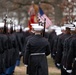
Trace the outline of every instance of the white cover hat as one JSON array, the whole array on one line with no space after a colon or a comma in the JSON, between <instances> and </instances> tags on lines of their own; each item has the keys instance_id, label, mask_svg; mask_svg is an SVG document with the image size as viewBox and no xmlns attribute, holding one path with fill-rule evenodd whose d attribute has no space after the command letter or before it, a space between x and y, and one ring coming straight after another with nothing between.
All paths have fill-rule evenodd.
<instances>
[{"instance_id":1,"label":"white cover hat","mask_svg":"<svg viewBox=\"0 0 76 75\"><path fill-rule=\"evenodd\" d=\"M0 23L0 28L4 28L4 23Z\"/></svg>"},{"instance_id":2,"label":"white cover hat","mask_svg":"<svg viewBox=\"0 0 76 75\"><path fill-rule=\"evenodd\" d=\"M31 26L39 26L39 24L37 23L33 23L35 24L31 24Z\"/></svg>"},{"instance_id":3,"label":"white cover hat","mask_svg":"<svg viewBox=\"0 0 76 75\"><path fill-rule=\"evenodd\" d=\"M50 30L46 29L45 28L45 32L48 32Z\"/></svg>"},{"instance_id":4,"label":"white cover hat","mask_svg":"<svg viewBox=\"0 0 76 75\"><path fill-rule=\"evenodd\" d=\"M18 26L15 26L15 30L20 30L20 25L16 25Z\"/></svg>"},{"instance_id":5,"label":"white cover hat","mask_svg":"<svg viewBox=\"0 0 76 75\"><path fill-rule=\"evenodd\" d=\"M66 27L65 26L61 26L61 30L66 30Z\"/></svg>"},{"instance_id":6,"label":"white cover hat","mask_svg":"<svg viewBox=\"0 0 76 75\"><path fill-rule=\"evenodd\" d=\"M76 27L76 22L74 22L73 23Z\"/></svg>"},{"instance_id":7,"label":"white cover hat","mask_svg":"<svg viewBox=\"0 0 76 75\"><path fill-rule=\"evenodd\" d=\"M35 31L41 31L45 28L42 26L36 25L38 26L35 25L33 26L32 26Z\"/></svg>"},{"instance_id":8,"label":"white cover hat","mask_svg":"<svg viewBox=\"0 0 76 75\"><path fill-rule=\"evenodd\" d=\"M71 32L72 31L75 31L76 29L75 27L70 27Z\"/></svg>"},{"instance_id":9,"label":"white cover hat","mask_svg":"<svg viewBox=\"0 0 76 75\"><path fill-rule=\"evenodd\" d=\"M64 24L64 26L69 28L75 26L72 24Z\"/></svg>"},{"instance_id":10,"label":"white cover hat","mask_svg":"<svg viewBox=\"0 0 76 75\"><path fill-rule=\"evenodd\" d=\"M22 30L24 31L29 31L29 27L27 27Z\"/></svg>"}]
</instances>

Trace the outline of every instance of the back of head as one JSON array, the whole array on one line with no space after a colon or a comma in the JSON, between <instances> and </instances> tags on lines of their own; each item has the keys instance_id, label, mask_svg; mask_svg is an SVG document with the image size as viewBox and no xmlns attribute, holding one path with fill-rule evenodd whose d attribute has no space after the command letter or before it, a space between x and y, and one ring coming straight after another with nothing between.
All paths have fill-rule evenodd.
<instances>
[{"instance_id":1,"label":"back of head","mask_svg":"<svg viewBox=\"0 0 76 75\"><path fill-rule=\"evenodd\" d=\"M22 28L20 28L20 32L22 32Z\"/></svg>"},{"instance_id":2,"label":"back of head","mask_svg":"<svg viewBox=\"0 0 76 75\"><path fill-rule=\"evenodd\" d=\"M0 23L0 33L3 33L4 29L4 23Z\"/></svg>"},{"instance_id":3,"label":"back of head","mask_svg":"<svg viewBox=\"0 0 76 75\"><path fill-rule=\"evenodd\" d=\"M76 27L70 27L71 33L72 34L76 34Z\"/></svg>"},{"instance_id":4,"label":"back of head","mask_svg":"<svg viewBox=\"0 0 76 75\"><path fill-rule=\"evenodd\" d=\"M7 33L7 27L5 25L3 31L4 34Z\"/></svg>"},{"instance_id":5,"label":"back of head","mask_svg":"<svg viewBox=\"0 0 76 75\"><path fill-rule=\"evenodd\" d=\"M70 34L70 28L68 27L66 27L65 33L68 34Z\"/></svg>"},{"instance_id":6,"label":"back of head","mask_svg":"<svg viewBox=\"0 0 76 75\"><path fill-rule=\"evenodd\" d=\"M66 34L70 34L70 30L71 32L70 28L71 26L72 28L73 24L65 24L65 32Z\"/></svg>"},{"instance_id":7,"label":"back of head","mask_svg":"<svg viewBox=\"0 0 76 75\"><path fill-rule=\"evenodd\" d=\"M13 27L10 28L10 32L12 35L13 31Z\"/></svg>"}]
</instances>

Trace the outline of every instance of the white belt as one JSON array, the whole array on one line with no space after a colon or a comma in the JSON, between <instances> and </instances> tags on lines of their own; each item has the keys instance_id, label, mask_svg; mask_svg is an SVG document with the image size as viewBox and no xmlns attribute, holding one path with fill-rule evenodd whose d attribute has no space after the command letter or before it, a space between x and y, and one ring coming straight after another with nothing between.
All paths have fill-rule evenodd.
<instances>
[{"instance_id":1,"label":"white belt","mask_svg":"<svg viewBox=\"0 0 76 75\"><path fill-rule=\"evenodd\" d=\"M45 55L45 53L31 53L33 54L29 54L32 55Z\"/></svg>"}]
</instances>

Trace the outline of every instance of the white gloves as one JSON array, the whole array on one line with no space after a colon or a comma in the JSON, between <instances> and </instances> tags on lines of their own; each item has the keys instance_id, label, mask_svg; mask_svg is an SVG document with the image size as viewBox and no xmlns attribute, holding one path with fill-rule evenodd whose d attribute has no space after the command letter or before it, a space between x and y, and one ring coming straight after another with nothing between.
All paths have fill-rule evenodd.
<instances>
[{"instance_id":1,"label":"white gloves","mask_svg":"<svg viewBox=\"0 0 76 75\"><path fill-rule=\"evenodd\" d=\"M26 68L28 65L25 65Z\"/></svg>"},{"instance_id":2,"label":"white gloves","mask_svg":"<svg viewBox=\"0 0 76 75\"><path fill-rule=\"evenodd\" d=\"M66 69L63 65L63 69L66 70Z\"/></svg>"},{"instance_id":3,"label":"white gloves","mask_svg":"<svg viewBox=\"0 0 76 75\"><path fill-rule=\"evenodd\" d=\"M72 70L67 70L66 69L67 73L72 73Z\"/></svg>"},{"instance_id":4,"label":"white gloves","mask_svg":"<svg viewBox=\"0 0 76 75\"><path fill-rule=\"evenodd\" d=\"M57 66L60 66L59 62L58 64L57 62Z\"/></svg>"},{"instance_id":5,"label":"white gloves","mask_svg":"<svg viewBox=\"0 0 76 75\"><path fill-rule=\"evenodd\" d=\"M19 52L19 55L21 55L21 52Z\"/></svg>"}]
</instances>

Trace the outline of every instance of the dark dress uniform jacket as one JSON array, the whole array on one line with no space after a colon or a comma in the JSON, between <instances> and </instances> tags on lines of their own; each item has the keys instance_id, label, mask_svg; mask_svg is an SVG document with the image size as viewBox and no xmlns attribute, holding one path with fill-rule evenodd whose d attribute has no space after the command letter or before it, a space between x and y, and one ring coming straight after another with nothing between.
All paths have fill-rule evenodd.
<instances>
[{"instance_id":1,"label":"dark dress uniform jacket","mask_svg":"<svg viewBox=\"0 0 76 75\"><path fill-rule=\"evenodd\" d=\"M34 36L34 33L31 33L31 34L25 37L24 42L24 46L27 46L26 45L28 40ZM23 48L25 49L26 47Z\"/></svg>"},{"instance_id":2,"label":"dark dress uniform jacket","mask_svg":"<svg viewBox=\"0 0 76 75\"><path fill-rule=\"evenodd\" d=\"M60 64L61 66L60 65L61 71L61 75L66 75L66 72L64 68L63 69L63 64L64 60L62 58L64 49L63 46L64 48L64 43L65 39L69 37L71 35L69 34L64 34L59 38L58 43L57 52L55 62L56 63Z\"/></svg>"},{"instance_id":3,"label":"dark dress uniform jacket","mask_svg":"<svg viewBox=\"0 0 76 75\"><path fill-rule=\"evenodd\" d=\"M49 42L49 33L47 32L45 32L44 36Z\"/></svg>"},{"instance_id":4,"label":"dark dress uniform jacket","mask_svg":"<svg viewBox=\"0 0 76 75\"><path fill-rule=\"evenodd\" d=\"M23 55L24 49L24 33L22 32L18 32L14 34L16 34L16 36L18 47L19 52L21 52L20 57Z\"/></svg>"},{"instance_id":5,"label":"dark dress uniform jacket","mask_svg":"<svg viewBox=\"0 0 76 75\"><path fill-rule=\"evenodd\" d=\"M16 36L13 34L8 34L8 50L6 56L6 66L7 68L11 66L15 65L16 61L18 57L18 53L17 46L18 48L17 43Z\"/></svg>"},{"instance_id":6,"label":"dark dress uniform jacket","mask_svg":"<svg viewBox=\"0 0 76 75\"><path fill-rule=\"evenodd\" d=\"M68 52L70 47L70 43L72 39L76 37L76 35L74 34L72 35L65 40L64 45L63 57L61 58L64 60L63 65L66 69L66 64Z\"/></svg>"},{"instance_id":7,"label":"dark dress uniform jacket","mask_svg":"<svg viewBox=\"0 0 76 75\"><path fill-rule=\"evenodd\" d=\"M69 34L64 34L60 37L59 37L57 49L57 52L55 62L61 64L62 61L63 63L62 59L63 53L63 47L65 39L69 37L71 35Z\"/></svg>"},{"instance_id":8,"label":"dark dress uniform jacket","mask_svg":"<svg viewBox=\"0 0 76 75\"><path fill-rule=\"evenodd\" d=\"M54 37L54 42L52 54L53 59L55 60L56 55L57 51L58 41L61 36L65 34L63 33L59 35L56 35L56 37Z\"/></svg>"},{"instance_id":9,"label":"dark dress uniform jacket","mask_svg":"<svg viewBox=\"0 0 76 75\"><path fill-rule=\"evenodd\" d=\"M6 65L4 64L6 64L5 61L6 61L5 58L6 56L5 55L8 48L8 39L6 34L0 34L0 74L4 72L5 70Z\"/></svg>"},{"instance_id":10,"label":"dark dress uniform jacket","mask_svg":"<svg viewBox=\"0 0 76 75\"><path fill-rule=\"evenodd\" d=\"M57 49L57 46L58 36L56 35L55 34L52 40L52 45L51 56L54 60L55 58L56 53Z\"/></svg>"},{"instance_id":11,"label":"dark dress uniform jacket","mask_svg":"<svg viewBox=\"0 0 76 75\"><path fill-rule=\"evenodd\" d=\"M51 56L53 51L54 40L56 36L56 32L54 31L53 31L49 33L49 39L51 51Z\"/></svg>"},{"instance_id":12,"label":"dark dress uniform jacket","mask_svg":"<svg viewBox=\"0 0 76 75\"><path fill-rule=\"evenodd\" d=\"M24 53L25 53L26 49L26 45L28 40L34 36L34 33L29 34L31 35L25 37L25 41L24 45L25 45L24 49ZM23 62L24 64L25 55L26 54L23 54ZM27 75L28 73L28 66L27 68Z\"/></svg>"},{"instance_id":13,"label":"dark dress uniform jacket","mask_svg":"<svg viewBox=\"0 0 76 75\"><path fill-rule=\"evenodd\" d=\"M48 75L48 69L46 56L50 54L50 49L48 41L43 37L40 35L35 35L30 39L28 41L26 47L25 58L24 62L27 66L28 64L28 67L29 75ZM34 53L46 53L43 55L30 55Z\"/></svg>"},{"instance_id":14,"label":"dark dress uniform jacket","mask_svg":"<svg viewBox=\"0 0 76 75\"><path fill-rule=\"evenodd\" d=\"M70 47L67 58L67 67L66 65L67 69L68 70L72 70L72 75L76 75L76 37L74 38L73 38L70 44Z\"/></svg>"}]
</instances>

